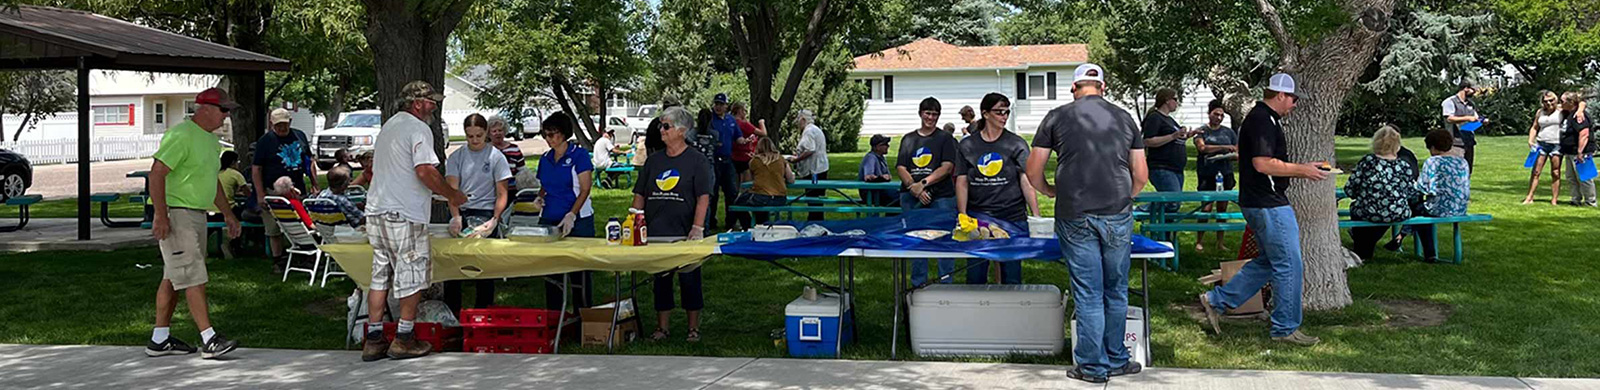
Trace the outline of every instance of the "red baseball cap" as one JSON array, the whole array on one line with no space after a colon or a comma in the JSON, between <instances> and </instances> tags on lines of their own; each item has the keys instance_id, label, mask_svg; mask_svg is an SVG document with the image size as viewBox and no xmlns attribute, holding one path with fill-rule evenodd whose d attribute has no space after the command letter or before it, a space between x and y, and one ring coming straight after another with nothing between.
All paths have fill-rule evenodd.
<instances>
[{"instance_id":1,"label":"red baseball cap","mask_svg":"<svg viewBox=\"0 0 1600 390\"><path fill-rule=\"evenodd\" d=\"M219 88L209 88L199 93L195 99L195 104L200 104L213 105L231 110L241 107L230 98L227 92Z\"/></svg>"}]
</instances>

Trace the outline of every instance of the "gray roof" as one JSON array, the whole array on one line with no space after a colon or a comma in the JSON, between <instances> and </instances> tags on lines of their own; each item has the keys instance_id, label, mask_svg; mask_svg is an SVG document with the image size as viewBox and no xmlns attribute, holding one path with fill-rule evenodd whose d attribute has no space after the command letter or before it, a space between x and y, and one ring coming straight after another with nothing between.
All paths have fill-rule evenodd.
<instances>
[{"instance_id":1,"label":"gray roof","mask_svg":"<svg viewBox=\"0 0 1600 390\"><path fill-rule=\"evenodd\" d=\"M14 11L0 12L0 68L59 67L64 64L75 64L76 57L89 57L94 68L199 73L224 73L246 71L289 70L291 64L287 60L152 28L84 11L47 7L22 5Z\"/></svg>"}]
</instances>

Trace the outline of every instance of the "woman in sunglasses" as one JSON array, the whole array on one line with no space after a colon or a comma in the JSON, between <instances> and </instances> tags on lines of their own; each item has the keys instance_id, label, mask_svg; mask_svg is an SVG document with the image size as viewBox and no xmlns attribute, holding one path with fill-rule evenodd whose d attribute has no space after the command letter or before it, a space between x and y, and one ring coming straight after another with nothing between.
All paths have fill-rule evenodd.
<instances>
[{"instance_id":1,"label":"woman in sunglasses","mask_svg":"<svg viewBox=\"0 0 1600 390\"><path fill-rule=\"evenodd\" d=\"M1011 114L1009 98L999 93L989 93L980 102L981 117L977 122L979 131L964 138L959 143L960 154L965 162L958 170L955 183L956 205L959 213L981 212L994 218L1026 227L1028 215L1040 216L1037 194L1023 175L1030 148L1026 140L1005 128ZM1001 284L1021 284L1021 261L1009 261L1000 264ZM968 267L967 284L987 284L989 261L977 259L978 264Z\"/></svg>"},{"instance_id":2,"label":"woman in sunglasses","mask_svg":"<svg viewBox=\"0 0 1600 390\"><path fill-rule=\"evenodd\" d=\"M1563 119L1559 98L1554 91L1541 91L1541 108L1535 112L1535 121L1530 128L1528 144L1537 155L1530 179L1529 189L1522 205L1533 204L1534 194L1539 184L1540 173L1548 161L1550 165L1552 193L1551 205L1557 204L1560 191L1562 164L1560 146Z\"/></svg>"}]
</instances>

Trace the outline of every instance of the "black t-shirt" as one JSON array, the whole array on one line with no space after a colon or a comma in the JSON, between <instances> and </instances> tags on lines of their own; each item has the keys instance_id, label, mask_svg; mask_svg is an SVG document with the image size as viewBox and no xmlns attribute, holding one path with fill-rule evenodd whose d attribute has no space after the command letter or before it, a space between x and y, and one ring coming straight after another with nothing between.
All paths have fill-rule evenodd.
<instances>
[{"instance_id":1,"label":"black t-shirt","mask_svg":"<svg viewBox=\"0 0 1600 390\"><path fill-rule=\"evenodd\" d=\"M1263 102L1259 103L1248 113L1241 127L1240 136L1239 203L1242 207L1255 208L1269 208L1290 205L1285 195L1289 182L1288 178L1277 178L1266 175L1257 171L1253 162L1254 157L1269 157L1283 161L1288 161L1288 153L1279 115Z\"/></svg>"},{"instance_id":2,"label":"black t-shirt","mask_svg":"<svg viewBox=\"0 0 1600 390\"><path fill-rule=\"evenodd\" d=\"M1044 118L1032 143L1032 147L1052 149L1058 157L1055 178L1057 196L1055 214L1056 220L1069 220L1078 218L1085 214L1107 216L1130 212L1132 201L1132 182L1129 157L1131 150L1144 149L1144 140L1133 118L1125 111L1099 96L1090 95L1052 110Z\"/></svg>"},{"instance_id":3,"label":"black t-shirt","mask_svg":"<svg viewBox=\"0 0 1600 390\"><path fill-rule=\"evenodd\" d=\"M1562 116L1563 130L1561 134L1560 147L1560 152L1564 155L1569 156L1579 154L1578 148L1581 137L1581 132L1586 129L1590 131L1591 141L1586 144L1583 153L1594 153L1596 146L1592 139L1594 130L1592 126L1593 116L1586 116L1584 121L1578 121L1574 113L1563 112Z\"/></svg>"},{"instance_id":4,"label":"black t-shirt","mask_svg":"<svg viewBox=\"0 0 1600 390\"><path fill-rule=\"evenodd\" d=\"M263 183L258 183L264 188L270 189L279 178L287 176L302 193L306 192L305 181L306 165L310 163L310 143L306 135L298 130L291 129L287 136L278 136L275 131L269 131L255 143L253 165L260 166Z\"/></svg>"},{"instance_id":5,"label":"black t-shirt","mask_svg":"<svg viewBox=\"0 0 1600 390\"><path fill-rule=\"evenodd\" d=\"M669 156L665 150L649 156L641 170L633 188L633 193L645 197L645 213L649 236L672 237L687 236L694 225L701 223L693 219L698 196L711 194L714 183L709 163L703 154L693 149L687 149L678 156Z\"/></svg>"},{"instance_id":6,"label":"black t-shirt","mask_svg":"<svg viewBox=\"0 0 1600 390\"><path fill-rule=\"evenodd\" d=\"M967 210L982 212L1006 221L1025 221L1028 213L1022 186L1024 167L1029 154L1029 146L1023 138L1009 131L1004 131L995 142L986 142L981 133L972 134L960 141L959 145L965 168L958 176L966 176L968 185Z\"/></svg>"},{"instance_id":7,"label":"black t-shirt","mask_svg":"<svg viewBox=\"0 0 1600 390\"><path fill-rule=\"evenodd\" d=\"M1412 175L1411 179L1415 180L1420 174L1420 166L1417 158L1411 150L1403 146L1396 152L1397 159L1407 164L1411 168L1410 171Z\"/></svg>"},{"instance_id":8,"label":"black t-shirt","mask_svg":"<svg viewBox=\"0 0 1600 390\"><path fill-rule=\"evenodd\" d=\"M934 199L951 198L955 197L953 179L962 169L957 142L949 132L939 129L925 137L913 130L901 139L895 167L904 167L910 172L914 182L922 180L930 175L945 162L953 164L953 169L948 176L936 183L929 184L926 189ZM902 183L903 190L912 183Z\"/></svg>"},{"instance_id":9,"label":"black t-shirt","mask_svg":"<svg viewBox=\"0 0 1600 390\"><path fill-rule=\"evenodd\" d=\"M1207 146L1234 146L1238 145L1238 135L1234 130L1226 126L1220 126L1214 129L1208 129L1200 137ZM1218 172L1231 172L1233 167L1232 159L1220 159L1213 161L1208 160L1209 157L1227 154L1226 152L1214 153L1206 153L1197 151L1197 168L1200 169Z\"/></svg>"},{"instance_id":10,"label":"black t-shirt","mask_svg":"<svg viewBox=\"0 0 1600 390\"><path fill-rule=\"evenodd\" d=\"M1176 171L1182 171L1186 165L1186 149L1184 140L1175 139L1170 142L1159 147L1147 148L1146 157L1149 169L1158 169ZM1151 110L1141 124L1142 133L1144 138L1151 138L1173 134L1180 130L1179 126L1173 118L1156 110Z\"/></svg>"}]
</instances>

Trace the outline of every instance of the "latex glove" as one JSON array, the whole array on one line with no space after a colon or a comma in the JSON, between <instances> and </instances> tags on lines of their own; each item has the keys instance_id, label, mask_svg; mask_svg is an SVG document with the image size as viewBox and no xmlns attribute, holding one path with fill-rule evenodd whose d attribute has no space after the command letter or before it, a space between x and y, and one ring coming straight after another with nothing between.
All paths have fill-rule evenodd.
<instances>
[{"instance_id":1,"label":"latex glove","mask_svg":"<svg viewBox=\"0 0 1600 390\"><path fill-rule=\"evenodd\" d=\"M473 235L480 237L487 237L493 232L494 232L498 225L498 218L492 218L475 229Z\"/></svg>"},{"instance_id":2,"label":"latex glove","mask_svg":"<svg viewBox=\"0 0 1600 390\"><path fill-rule=\"evenodd\" d=\"M690 240L699 240L704 238L704 228L699 226L694 226L689 233L688 238Z\"/></svg>"},{"instance_id":3,"label":"latex glove","mask_svg":"<svg viewBox=\"0 0 1600 390\"><path fill-rule=\"evenodd\" d=\"M463 229L463 219L459 216L455 216L450 219L449 224L449 231L451 236L460 236L461 232Z\"/></svg>"},{"instance_id":4,"label":"latex glove","mask_svg":"<svg viewBox=\"0 0 1600 390\"><path fill-rule=\"evenodd\" d=\"M576 217L574 213L567 213L560 222L557 227L562 237L569 235L574 228Z\"/></svg>"}]
</instances>

